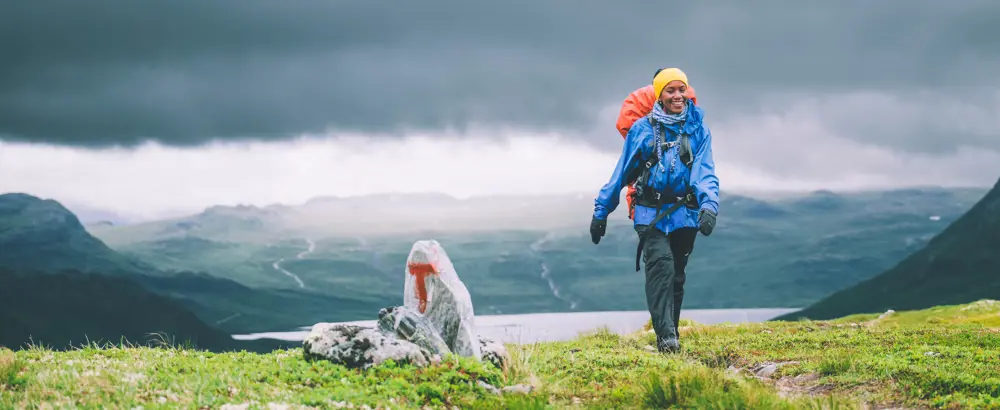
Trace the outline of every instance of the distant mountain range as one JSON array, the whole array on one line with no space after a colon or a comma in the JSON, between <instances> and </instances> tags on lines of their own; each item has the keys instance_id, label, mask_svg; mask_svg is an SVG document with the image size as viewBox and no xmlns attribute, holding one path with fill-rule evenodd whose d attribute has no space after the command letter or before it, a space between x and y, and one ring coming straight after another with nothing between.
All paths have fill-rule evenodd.
<instances>
[{"instance_id":1,"label":"distant mountain range","mask_svg":"<svg viewBox=\"0 0 1000 410\"><path fill-rule=\"evenodd\" d=\"M89 231L120 253L167 271L200 272L232 281L256 291L281 291L295 299L331 297L346 301L325 312L325 320L370 319L372 308L401 300L404 260L413 241L434 237L445 246L474 299L478 314L645 309L642 272L634 272L635 237L623 209L613 215L607 238L597 247L591 243L587 232L593 199L582 195L504 196L461 200L441 195L409 195L401 194L343 198L319 198L300 205L211 207L195 215L122 227L92 226ZM928 188L842 194L824 191L766 199L724 194L719 223L712 237L699 236L690 264L684 308L800 307L882 272L919 248L978 201L988 189L950 189ZM292 313L284 319L228 321L229 330L272 330L309 324L315 318ZM245 310L227 312L220 308L204 316L217 320Z\"/></svg>"},{"instance_id":2,"label":"distant mountain range","mask_svg":"<svg viewBox=\"0 0 1000 410\"><path fill-rule=\"evenodd\" d=\"M1000 299L1000 180L997 185L966 213L916 251L883 273L836 292L803 310L783 316L781 320L808 318L819 320L859 313L875 313L896 310L922 309L940 305L960 304L983 299Z\"/></svg>"},{"instance_id":3,"label":"distant mountain range","mask_svg":"<svg viewBox=\"0 0 1000 410\"><path fill-rule=\"evenodd\" d=\"M433 195L390 195L353 198L319 198L300 205L213 207L185 217L120 226L101 224L84 227L73 214L57 202L22 194L0 195L0 266L26 292L38 292L42 282L24 282L30 275L49 274L48 280L125 280L154 295L178 302L157 304L183 318L191 311L197 320L182 327L151 321L139 327L184 329L200 341L213 338L202 334L205 325L229 334L281 330L327 321L370 319L379 308L401 303L405 258L414 241L433 237L444 245L473 298L477 314L645 309L642 272L634 272L635 235L622 209L612 219L608 234L598 247L590 243L587 231L593 199L577 195L459 199ZM876 276L921 248L985 196L987 189L925 189L845 194L825 191L767 199L724 194L717 228L711 237L700 236L690 262L685 308L805 307L831 294ZM129 300L137 289L107 283L90 287L119 288L120 300ZM123 303L105 308L121 313Z\"/></svg>"}]
</instances>

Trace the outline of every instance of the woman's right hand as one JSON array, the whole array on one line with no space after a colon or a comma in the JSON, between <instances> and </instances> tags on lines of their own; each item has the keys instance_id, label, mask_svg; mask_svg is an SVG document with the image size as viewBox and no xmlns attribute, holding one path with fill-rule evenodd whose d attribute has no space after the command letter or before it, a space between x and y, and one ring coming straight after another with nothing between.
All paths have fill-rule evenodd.
<instances>
[{"instance_id":1,"label":"woman's right hand","mask_svg":"<svg viewBox=\"0 0 1000 410\"><path fill-rule=\"evenodd\" d=\"M605 235L606 229L606 220L602 220L595 217L593 217L590 227L590 231L592 239L592 241L595 245L599 243L601 238Z\"/></svg>"}]
</instances>

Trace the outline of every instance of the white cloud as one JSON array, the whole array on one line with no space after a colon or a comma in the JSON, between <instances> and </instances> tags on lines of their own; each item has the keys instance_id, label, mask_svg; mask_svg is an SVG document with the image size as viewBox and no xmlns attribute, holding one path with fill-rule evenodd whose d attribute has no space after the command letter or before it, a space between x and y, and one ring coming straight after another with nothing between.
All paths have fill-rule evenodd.
<instances>
[{"instance_id":1,"label":"white cloud","mask_svg":"<svg viewBox=\"0 0 1000 410\"><path fill-rule=\"evenodd\" d=\"M133 150L94 150L0 142L0 192L20 192L147 217L158 217L177 210L192 212L212 205L300 203L319 195L345 196L389 192L443 192L458 197L489 194L595 193L611 174L618 152L603 152L571 136L471 131L477 138L454 135L412 135L403 139L372 139L357 135L301 138L286 142L232 143L185 149L148 144ZM770 114L710 123L714 136L715 157L723 191L765 190L858 189L937 185L950 186L992 186L1000 172L1000 152L959 146L957 152L926 155L899 152L845 137L800 110L782 114ZM609 127L608 138L621 140Z\"/></svg>"},{"instance_id":2,"label":"white cloud","mask_svg":"<svg viewBox=\"0 0 1000 410\"><path fill-rule=\"evenodd\" d=\"M404 139L368 139L349 134L340 138L302 138L292 141L269 143L216 144L196 149L181 149L148 144L133 150L90 150L0 142L0 192L24 192L43 197L74 202L148 216L173 209L195 209L217 204L242 204L300 203L319 195L345 196L387 192L444 192L458 197L503 193L595 192L608 177L616 159L615 154L598 152L584 145L540 135L469 139L443 139L420 135Z\"/></svg>"}]
</instances>

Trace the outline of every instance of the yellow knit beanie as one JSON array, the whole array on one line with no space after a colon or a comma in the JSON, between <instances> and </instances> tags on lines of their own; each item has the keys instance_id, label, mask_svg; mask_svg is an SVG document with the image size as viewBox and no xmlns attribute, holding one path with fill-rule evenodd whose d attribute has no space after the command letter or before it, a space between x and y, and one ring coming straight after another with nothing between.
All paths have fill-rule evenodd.
<instances>
[{"instance_id":1,"label":"yellow knit beanie","mask_svg":"<svg viewBox=\"0 0 1000 410\"><path fill-rule=\"evenodd\" d=\"M685 86L689 86L688 80L686 74L681 70L677 68L668 68L662 70L656 74L653 80L654 95L656 99L659 99L663 89L669 82L676 80L683 82Z\"/></svg>"}]
</instances>

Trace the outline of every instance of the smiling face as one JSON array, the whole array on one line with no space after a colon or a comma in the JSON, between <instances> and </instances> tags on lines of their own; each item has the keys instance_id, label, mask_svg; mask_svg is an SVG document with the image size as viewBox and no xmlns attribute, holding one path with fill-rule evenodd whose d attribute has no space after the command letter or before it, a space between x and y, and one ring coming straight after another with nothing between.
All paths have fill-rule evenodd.
<instances>
[{"instance_id":1,"label":"smiling face","mask_svg":"<svg viewBox=\"0 0 1000 410\"><path fill-rule=\"evenodd\" d=\"M659 97L659 101L667 112L675 114L683 111L687 96L687 87L683 81L675 80L670 82L663 88Z\"/></svg>"}]
</instances>

